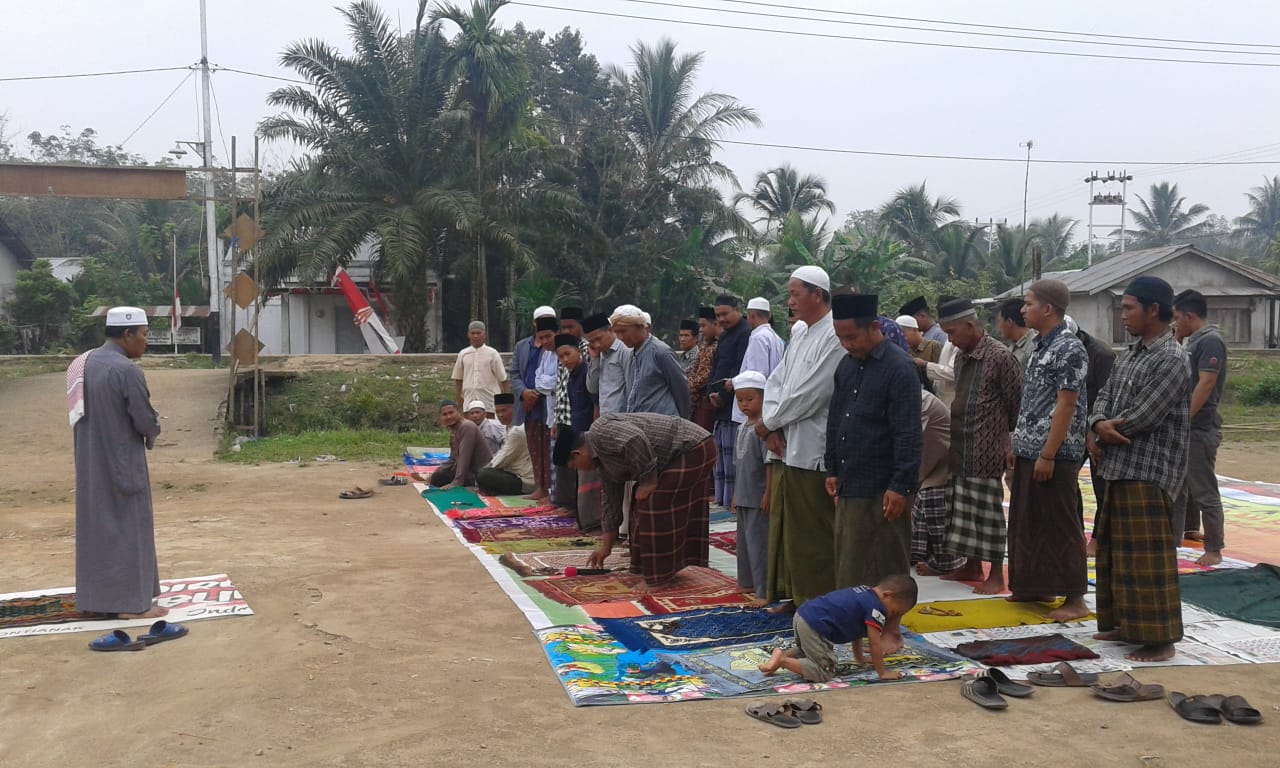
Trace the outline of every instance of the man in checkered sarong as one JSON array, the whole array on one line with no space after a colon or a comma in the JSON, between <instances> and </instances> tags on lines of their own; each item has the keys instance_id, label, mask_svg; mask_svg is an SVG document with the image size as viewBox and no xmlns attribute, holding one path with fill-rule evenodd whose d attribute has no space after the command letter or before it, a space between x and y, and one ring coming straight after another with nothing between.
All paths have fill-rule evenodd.
<instances>
[{"instance_id":1,"label":"man in checkered sarong","mask_svg":"<svg viewBox=\"0 0 1280 768\"><path fill-rule=\"evenodd\" d=\"M1096 522L1098 639L1128 642L1141 646L1125 656L1131 661L1154 662L1171 659L1183 632L1176 552L1168 543L1173 538L1169 512L1185 476L1190 426L1188 357L1171 333L1173 290L1167 282L1151 276L1139 276L1126 288L1121 305L1122 321L1135 340L1117 361L1089 417L1088 451L1108 485Z\"/></svg>"},{"instance_id":2,"label":"man in checkered sarong","mask_svg":"<svg viewBox=\"0 0 1280 768\"><path fill-rule=\"evenodd\" d=\"M1008 348L986 335L970 299L954 299L939 306L939 323L959 352L955 364L956 393L951 408L950 486L947 496L950 510L946 551L968 559L964 566L941 577L949 580L982 581L974 593L994 595L1005 591L1004 558L1006 547L1006 525L1003 506L1004 489L1002 480L1010 447L1010 434L1017 425L1023 380L1021 367ZM990 563L989 574L984 573L982 562Z\"/></svg>"}]
</instances>

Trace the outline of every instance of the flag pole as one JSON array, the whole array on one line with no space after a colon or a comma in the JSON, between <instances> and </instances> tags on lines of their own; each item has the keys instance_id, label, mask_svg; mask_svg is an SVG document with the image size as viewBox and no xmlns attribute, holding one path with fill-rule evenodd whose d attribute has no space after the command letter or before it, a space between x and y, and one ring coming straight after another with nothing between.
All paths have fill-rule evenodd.
<instances>
[{"instance_id":1,"label":"flag pole","mask_svg":"<svg viewBox=\"0 0 1280 768\"><path fill-rule=\"evenodd\" d=\"M173 297L171 303L171 330L174 352L175 356L179 354L178 345L178 327L180 322L180 318L177 311L178 291L177 258L177 248L176 229L173 235Z\"/></svg>"}]
</instances>

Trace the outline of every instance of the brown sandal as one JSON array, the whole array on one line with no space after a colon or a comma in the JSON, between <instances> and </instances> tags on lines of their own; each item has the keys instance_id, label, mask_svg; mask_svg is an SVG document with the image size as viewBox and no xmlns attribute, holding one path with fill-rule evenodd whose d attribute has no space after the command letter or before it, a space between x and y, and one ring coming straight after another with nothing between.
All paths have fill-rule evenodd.
<instances>
[{"instance_id":1,"label":"brown sandal","mask_svg":"<svg viewBox=\"0 0 1280 768\"><path fill-rule=\"evenodd\" d=\"M363 499L368 498L374 495L374 491L364 489L358 486L356 486L349 490L338 493L339 499Z\"/></svg>"}]
</instances>

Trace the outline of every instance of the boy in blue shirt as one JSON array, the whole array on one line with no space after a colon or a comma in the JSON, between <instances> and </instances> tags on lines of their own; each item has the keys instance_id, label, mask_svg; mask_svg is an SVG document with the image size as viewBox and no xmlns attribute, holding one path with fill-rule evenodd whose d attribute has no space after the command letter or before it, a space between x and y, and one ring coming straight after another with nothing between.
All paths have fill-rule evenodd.
<instances>
[{"instance_id":1,"label":"boy in blue shirt","mask_svg":"<svg viewBox=\"0 0 1280 768\"><path fill-rule=\"evenodd\" d=\"M827 682L834 677L837 664L834 648L836 644L851 643L856 663L865 663L863 638L869 641L872 664L881 680L899 679L900 672L885 670L884 655L901 646L900 619L917 603L918 585L909 575L895 574L884 578L874 587L862 586L840 589L807 601L800 606L793 619L796 647L791 651L775 650L767 664L758 666L761 672L770 676L780 669L786 669L811 682Z\"/></svg>"},{"instance_id":2,"label":"boy in blue shirt","mask_svg":"<svg viewBox=\"0 0 1280 768\"><path fill-rule=\"evenodd\" d=\"M735 443L736 481L730 506L737 519L737 578L740 589L754 591L756 598L747 607L760 608L768 604L768 570L769 524L767 513L769 478L765 442L753 430L761 415L766 377L757 371L745 371L733 379L734 398L747 420L740 426Z\"/></svg>"}]
</instances>

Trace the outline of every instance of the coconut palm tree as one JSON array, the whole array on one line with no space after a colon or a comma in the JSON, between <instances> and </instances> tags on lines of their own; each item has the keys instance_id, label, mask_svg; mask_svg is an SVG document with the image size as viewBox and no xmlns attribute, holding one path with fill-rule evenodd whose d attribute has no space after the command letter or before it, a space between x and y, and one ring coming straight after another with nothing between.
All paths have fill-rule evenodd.
<instances>
[{"instance_id":1,"label":"coconut palm tree","mask_svg":"<svg viewBox=\"0 0 1280 768\"><path fill-rule=\"evenodd\" d=\"M1055 213L1043 219L1033 219L1028 228L1029 245L1041 247L1041 262L1044 267L1069 259L1072 254L1073 232L1079 221Z\"/></svg>"},{"instance_id":2,"label":"coconut palm tree","mask_svg":"<svg viewBox=\"0 0 1280 768\"><path fill-rule=\"evenodd\" d=\"M900 190L878 210L881 221L889 228L890 232L908 245L914 258L924 259L928 257L938 229L960 215L960 205L956 199L944 196L932 199L926 190L927 181L916 185L910 185Z\"/></svg>"},{"instance_id":3,"label":"coconut palm tree","mask_svg":"<svg viewBox=\"0 0 1280 768\"><path fill-rule=\"evenodd\" d=\"M486 201L486 191L494 185L487 172L487 156L492 149L491 144L504 145L510 140L520 117L527 109L528 76L516 44L495 26L495 15L509 0L473 0L469 10L451 2L438 5L431 14L432 23L448 20L460 29L444 61L443 76L447 82L457 83L452 106L466 119L473 151L473 192L483 208ZM471 317L488 323L488 268L484 238L477 238L471 272Z\"/></svg>"},{"instance_id":4,"label":"coconut palm tree","mask_svg":"<svg viewBox=\"0 0 1280 768\"><path fill-rule=\"evenodd\" d=\"M757 222L762 223L766 237L794 211L805 217L822 211L835 213L835 203L826 197L826 181L820 177L808 174L800 175L790 164L784 164L776 168L760 172L751 190L737 194L734 200L735 207L743 204L761 214Z\"/></svg>"},{"instance_id":5,"label":"coconut palm tree","mask_svg":"<svg viewBox=\"0 0 1280 768\"><path fill-rule=\"evenodd\" d=\"M610 68L610 74L626 93L625 129L648 176L650 184L661 183L673 186L703 186L715 181L738 185L732 170L712 157L724 134L733 129L761 125L756 112L729 95L716 92L694 95L695 78L703 60L703 53L677 54L675 42L664 37L654 47L638 41L631 49L633 70L629 73L618 67Z\"/></svg>"},{"instance_id":6,"label":"coconut palm tree","mask_svg":"<svg viewBox=\"0 0 1280 768\"><path fill-rule=\"evenodd\" d=\"M523 249L513 233L484 214L474 194L466 188L464 138L444 129L442 116L450 105L450 90L444 75L451 50L437 25L425 20L425 3L420 3L414 27L401 36L373 0L359 0L343 10L354 49L349 57L322 40L302 40L287 47L280 60L311 85L278 88L268 96L268 103L288 111L261 121L258 131L266 140L293 140L310 151L264 198L268 234L260 247L268 279L278 280L295 273L314 278L349 260L363 243L373 245L376 271L389 278L397 296L396 318L408 351L425 351L426 303L414 299L426 293L429 273L442 273L446 257L465 242L480 240L514 253Z\"/></svg>"},{"instance_id":7,"label":"coconut palm tree","mask_svg":"<svg viewBox=\"0 0 1280 768\"><path fill-rule=\"evenodd\" d=\"M1262 185L1254 188L1246 195L1250 209L1248 213L1235 219L1235 235L1247 239L1251 256L1255 259L1265 258L1273 243L1280 234L1280 175L1269 179L1265 178Z\"/></svg>"},{"instance_id":8,"label":"coconut palm tree","mask_svg":"<svg viewBox=\"0 0 1280 768\"><path fill-rule=\"evenodd\" d=\"M1185 242L1204 233L1207 225L1200 219L1210 211L1207 205L1195 204L1184 210L1185 198L1179 195L1177 184L1163 182L1150 186L1149 200L1137 195L1142 210L1130 209L1136 228L1124 230L1123 234L1130 239L1134 248L1150 248ZM1113 237L1120 235L1122 230L1117 229L1112 232Z\"/></svg>"}]
</instances>

